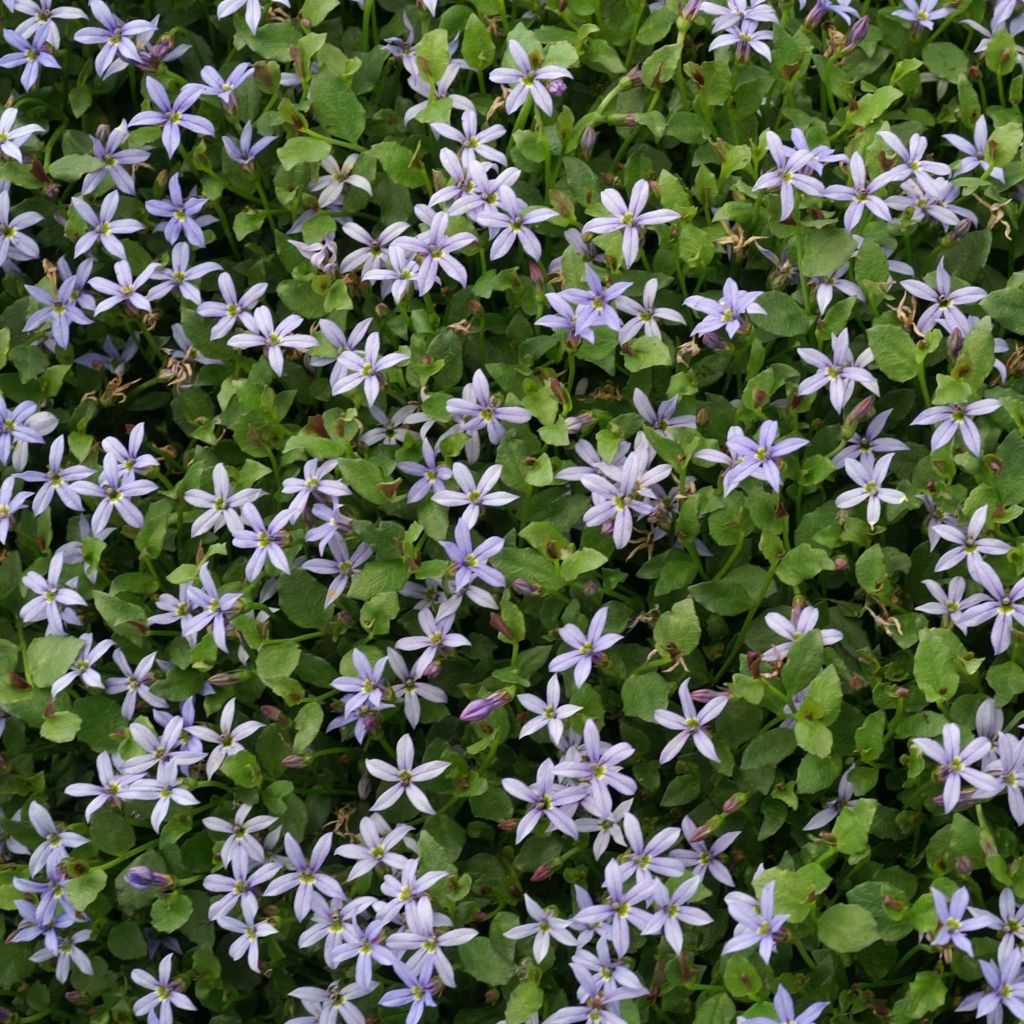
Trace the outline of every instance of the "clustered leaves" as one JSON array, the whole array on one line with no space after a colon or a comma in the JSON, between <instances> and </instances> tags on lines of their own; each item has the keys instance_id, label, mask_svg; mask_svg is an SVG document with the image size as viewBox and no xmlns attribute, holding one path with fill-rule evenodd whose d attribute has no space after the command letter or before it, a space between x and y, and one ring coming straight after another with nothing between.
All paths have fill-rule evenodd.
<instances>
[{"instance_id":1,"label":"clustered leaves","mask_svg":"<svg viewBox=\"0 0 1024 1024\"><path fill-rule=\"evenodd\" d=\"M1021 386L1024 16L1017 1L677 0L293 0L2 2L0 9L0 546L0 1019L14 1021L455 1024L760 1024L1024 1018L1023 637L1024 390Z\"/></svg>"}]
</instances>

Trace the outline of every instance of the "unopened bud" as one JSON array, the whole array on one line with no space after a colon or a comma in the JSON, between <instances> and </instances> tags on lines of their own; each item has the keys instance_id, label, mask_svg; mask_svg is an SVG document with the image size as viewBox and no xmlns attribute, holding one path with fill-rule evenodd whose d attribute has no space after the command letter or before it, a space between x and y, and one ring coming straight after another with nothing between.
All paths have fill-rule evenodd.
<instances>
[{"instance_id":1,"label":"unopened bud","mask_svg":"<svg viewBox=\"0 0 1024 1024\"><path fill-rule=\"evenodd\" d=\"M844 420L843 426L845 431L852 431L860 421L872 414L874 407L874 397L869 395L855 405L847 415Z\"/></svg>"},{"instance_id":2,"label":"unopened bud","mask_svg":"<svg viewBox=\"0 0 1024 1024\"><path fill-rule=\"evenodd\" d=\"M722 806L722 813L727 814L731 814L736 812L744 806L747 801L747 796L743 793L738 793L731 796L725 800Z\"/></svg>"},{"instance_id":3,"label":"unopened bud","mask_svg":"<svg viewBox=\"0 0 1024 1024\"><path fill-rule=\"evenodd\" d=\"M994 857L998 856L999 852L992 835L989 831L983 830L980 835L979 839L979 843L982 854L987 860Z\"/></svg>"},{"instance_id":4,"label":"unopened bud","mask_svg":"<svg viewBox=\"0 0 1024 1024\"><path fill-rule=\"evenodd\" d=\"M65 992L65 999L71 1004L75 1006L80 1005L86 1001L86 997L84 993L77 989L73 989Z\"/></svg>"},{"instance_id":5,"label":"unopened bud","mask_svg":"<svg viewBox=\"0 0 1024 1024\"><path fill-rule=\"evenodd\" d=\"M529 277L532 285L537 289L543 289L545 286L545 275L543 269L535 262L531 260L529 264Z\"/></svg>"},{"instance_id":6,"label":"unopened bud","mask_svg":"<svg viewBox=\"0 0 1024 1024\"><path fill-rule=\"evenodd\" d=\"M361 800L365 800L369 798L373 788L373 781L369 775L363 774L360 778L357 787L357 794Z\"/></svg>"},{"instance_id":7,"label":"unopened bud","mask_svg":"<svg viewBox=\"0 0 1024 1024\"><path fill-rule=\"evenodd\" d=\"M260 711L264 718L271 722L278 723L283 722L284 716L280 709L272 705L265 704L260 706Z\"/></svg>"},{"instance_id":8,"label":"unopened bud","mask_svg":"<svg viewBox=\"0 0 1024 1024\"><path fill-rule=\"evenodd\" d=\"M517 595L527 597L534 597L540 595L540 587L532 582L521 578L515 578L511 584L511 588Z\"/></svg>"},{"instance_id":9,"label":"unopened bud","mask_svg":"<svg viewBox=\"0 0 1024 1024\"><path fill-rule=\"evenodd\" d=\"M285 767L291 769L296 769L304 767L306 763L306 756L298 754L290 754L281 759L281 764Z\"/></svg>"},{"instance_id":10,"label":"unopened bud","mask_svg":"<svg viewBox=\"0 0 1024 1024\"><path fill-rule=\"evenodd\" d=\"M903 911L905 908L903 902L896 898L886 894L883 898L883 905L886 909L898 912Z\"/></svg>"},{"instance_id":11,"label":"unopened bud","mask_svg":"<svg viewBox=\"0 0 1024 1024\"><path fill-rule=\"evenodd\" d=\"M716 826L716 821L712 820L697 828L689 837L688 842L693 843L701 842L709 838L713 833Z\"/></svg>"},{"instance_id":12,"label":"unopened bud","mask_svg":"<svg viewBox=\"0 0 1024 1024\"><path fill-rule=\"evenodd\" d=\"M643 80L640 66L636 65L627 72L627 76L632 84L635 86L640 86L643 84Z\"/></svg>"},{"instance_id":13,"label":"unopened bud","mask_svg":"<svg viewBox=\"0 0 1024 1024\"><path fill-rule=\"evenodd\" d=\"M516 830L518 823L517 819L513 818L509 818L498 822L496 827L500 831L507 832L511 832Z\"/></svg>"},{"instance_id":14,"label":"unopened bud","mask_svg":"<svg viewBox=\"0 0 1024 1024\"><path fill-rule=\"evenodd\" d=\"M145 866L133 866L125 872L124 879L127 885L137 890L162 889L168 889L172 887L175 881L174 876L169 874L155 871Z\"/></svg>"},{"instance_id":15,"label":"unopened bud","mask_svg":"<svg viewBox=\"0 0 1024 1024\"><path fill-rule=\"evenodd\" d=\"M717 697L729 695L725 693L711 688L701 688L691 692L691 696L696 703L706 703Z\"/></svg>"},{"instance_id":16,"label":"unopened bud","mask_svg":"<svg viewBox=\"0 0 1024 1024\"><path fill-rule=\"evenodd\" d=\"M486 1005L495 1005L501 998L501 994L499 990L494 988L489 988L484 995L484 1000Z\"/></svg>"},{"instance_id":17,"label":"unopened bud","mask_svg":"<svg viewBox=\"0 0 1024 1024\"><path fill-rule=\"evenodd\" d=\"M962 240L973 229L973 225L966 218L960 220L958 224L948 236L951 242Z\"/></svg>"},{"instance_id":18,"label":"unopened bud","mask_svg":"<svg viewBox=\"0 0 1024 1024\"><path fill-rule=\"evenodd\" d=\"M597 140L597 135L596 131L592 125L587 125L581 135L580 142L580 153L582 159L589 161L595 149Z\"/></svg>"},{"instance_id":19,"label":"unopened bud","mask_svg":"<svg viewBox=\"0 0 1024 1024\"><path fill-rule=\"evenodd\" d=\"M969 875L973 869L973 863L970 857L966 855L962 855L956 859L956 867L958 872L964 875Z\"/></svg>"},{"instance_id":20,"label":"unopened bud","mask_svg":"<svg viewBox=\"0 0 1024 1024\"><path fill-rule=\"evenodd\" d=\"M530 882L542 882L547 880L553 875L553 870L549 864L541 864L531 875Z\"/></svg>"},{"instance_id":21,"label":"unopened bud","mask_svg":"<svg viewBox=\"0 0 1024 1024\"><path fill-rule=\"evenodd\" d=\"M911 694L909 688L900 686L895 688L892 695L897 699L902 699L907 697Z\"/></svg>"},{"instance_id":22,"label":"unopened bud","mask_svg":"<svg viewBox=\"0 0 1024 1024\"><path fill-rule=\"evenodd\" d=\"M868 15L862 15L853 25L847 35L846 44L846 50L851 51L860 45L864 40L870 26L870 20Z\"/></svg>"},{"instance_id":23,"label":"unopened bud","mask_svg":"<svg viewBox=\"0 0 1024 1024\"><path fill-rule=\"evenodd\" d=\"M567 86L564 80L560 79L553 79L546 83L548 91L553 97L560 97L564 95L567 90Z\"/></svg>"},{"instance_id":24,"label":"unopened bud","mask_svg":"<svg viewBox=\"0 0 1024 1024\"><path fill-rule=\"evenodd\" d=\"M208 677L208 682L214 686L223 686L232 685L240 681L240 676L238 672L234 671L227 671L214 674Z\"/></svg>"},{"instance_id":25,"label":"unopened bud","mask_svg":"<svg viewBox=\"0 0 1024 1024\"><path fill-rule=\"evenodd\" d=\"M567 431L571 434L578 433L590 426L592 426L596 421L592 414L586 413L580 415L567 417L565 421Z\"/></svg>"},{"instance_id":26,"label":"unopened bud","mask_svg":"<svg viewBox=\"0 0 1024 1024\"><path fill-rule=\"evenodd\" d=\"M849 570L850 566L849 559L845 556L836 556L833 561L834 567L836 571L845 572Z\"/></svg>"},{"instance_id":27,"label":"unopened bud","mask_svg":"<svg viewBox=\"0 0 1024 1024\"><path fill-rule=\"evenodd\" d=\"M514 695L514 690L509 688L497 691L483 698L479 698L472 701L467 705L459 716L462 722L475 722L484 720L495 710L510 703Z\"/></svg>"},{"instance_id":28,"label":"unopened bud","mask_svg":"<svg viewBox=\"0 0 1024 1024\"><path fill-rule=\"evenodd\" d=\"M595 597L600 593L601 587L599 582L595 579L588 579L583 586L583 592L588 597Z\"/></svg>"}]
</instances>

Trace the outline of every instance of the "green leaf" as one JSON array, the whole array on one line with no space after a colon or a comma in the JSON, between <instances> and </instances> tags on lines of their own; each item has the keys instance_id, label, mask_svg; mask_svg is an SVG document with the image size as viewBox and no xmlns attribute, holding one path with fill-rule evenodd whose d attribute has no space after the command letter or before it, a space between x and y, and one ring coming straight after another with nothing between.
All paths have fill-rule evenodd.
<instances>
[{"instance_id":1,"label":"green leaf","mask_svg":"<svg viewBox=\"0 0 1024 1024\"><path fill-rule=\"evenodd\" d=\"M114 957L120 960L142 959L148 955L148 947L144 936L138 925L128 921L121 921L112 927L108 933L107 944L109 950Z\"/></svg>"},{"instance_id":2,"label":"green leaf","mask_svg":"<svg viewBox=\"0 0 1024 1024\"><path fill-rule=\"evenodd\" d=\"M398 591L409 579L409 571L405 563L400 561L374 560L363 567L353 578L348 590L348 595L357 600L365 600L377 594Z\"/></svg>"},{"instance_id":3,"label":"green leaf","mask_svg":"<svg viewBox=\"0 0 1024 1024\"><path fill-rule=\"evenodd\" d=\"M967 71L969 63L968 55L963 48L951 43L937 42L926 45L922 52L922 58L927 69L939 79L949 82L957 82L960 76Z\"/></svg>"},{"instance_id":4,"label":"green leaf","mask_svg":"<svg viewBox=\"0 0 1024 1024\"><path fill-rule=\"evenodd\" d=\"M694 601L710 611L723 615L737 615L747 611L754 605L762 591L767 575L767 570L759 566L749 565L742 565L733 569L722 579L709 581L692 585L689 590ZM764 596L770 596L771 589Z\"/></svg>"},{"instance_id":5,"label":"green leaf","mask_svg":"<svg viewBox=\"0 0 1024 1024\"><path fill-rule=\"evenodd\" d=\"M301 654L301 649L297 643L291 642L264 645L259 649L256 659L256 673L262 680L285 678L290 676L298 664Z\"/></svg>"},{"instance_id":6,"label":"green leaf","mask_svg":"<svg viewBox=\"0 0 1024 1024\"><path fill-rule=\"evenodd\" d=\"M134 847L135 843L133 827L123 816L107 807L102 807L92 817L89 827L90 838L94 845L104 853L115 855L126 853Z\"/></svg>"},{"instance_id":7,"label":"green leaf","mask_svg":"<svg viewBox=\"0 0 1024 1024\"><path fill-rule=\"evenodd\" d=\"M827 891L833 881L821 865L810 863L795 871L778 868L771 868L761 873L754 884L755 894L759 896L767 882L775 880L775 912L789 914L791 923L799 923L807 918L815 904L818 896Z\"/></svg>"},{"instance_id":8,"label":"green leaf","mask_svg":"<svg viewBox=\"0 0 1024 1024\"><path fill-rule=\"evenodd\" d=\"M985 312L1002 326L1016 331L1024 320L1024 291L1019 288L1004 288L990 293L980 304Z\"/></svg>"},{"instance_id":9,"label":"green leaf","mask_svg":"<svg viewBox=\"0 0 1024 1024\"><path fill-rule=\"evenodd\" d=\"M831 753L833 742L831 732L824 723L817 721L798 720L794 730L796 742L803 750L820 758L825 758Z\"/></svg>"},{"instance_id":10,"label":"green leaf","mask_svg":"<svg viewBox=\"0 0 1024 1024\"><path fill-rule=\"evenodd\" d=\"M858 109L850 115L850 122L860 127L865 127L879 118L889 107L903 96L902 92L893 86L883 86L874 92L858 99Z\"/></svg>"},{"instance_id":11,"label":"green leaf","mask_svg":"<svg viewBox=\"0 0 1024 1024\"><path fill-rule=\"evenodd\" d=\"M310 25L315 27L323 21L341 4L342 0L305 0L301 9L301 14L303 18L309 21Z\"/></svg>"},{"instance_id":12,"label":"green leaf","mask_svg":"<svg viewBox=\"0 0 1024 1024\"><path fill-rule=\"evenodd\" d=\"M67 743L74 739L82 724L82 720L78 715L68 711L57 711L50 717L44 718L40 731L41 736L47 740L58 743Z\"/></svg>"},{"instance_id":13,"label":"green leaf","mask_svg":"<svg viewBox=\"0 0 1024 1024\"><path fill-rule=\"evenodd\" d=\"M220 769L221 773L231 780L237 786L253 789L259 787L263 776L256 756L250 751L242 750L227 757Z\"/></svg>"},{"instance_id":14,"label":"green leaf","mask_svg":"<svg viewBox=\"0 0 1024 1024\"><path fill-rule=\"evenodd\" d=\"M113 734L117 731L125 729L126 724L121 712L119 702L110 697L97 694L90 694L75 701L73 707L75 714L83 721L77 738L91 750L98 753L104 751L111 752L117 749L120 739Z\"/></svg>"},{"instance_id":15,"label":"green leaf","mask_svg":"<svg viewBox=\"0 0 1024 1024\"><path fill-rule=\"evenodd\" d=\"M986 45L984 58L986 66L994 73L1001 76L1011 71L1016 65L1016 41L1013 35L1003 27L991 35Z\"/></svg>"},{"instance_id":16,"label":"green leaf","mask_svg":"<svg viewBox=\"0 0 1024 1024\"><path fill-rule=\"evenodd\" d=\"M994 345L991 318L986 316L976 323L967 336L963 343L960 355L952 371L952 376L957 379L967 381L976 393L983 387L985 379L991 372L994 364Z\"/></svg>"},{"instance_id":17,"label":"green leaf","mask_svg":"<svg viewBox=\"0 0 1024 1024\"><path fill-rule=\"evenodd\" d=\"M778 565L776 573L780 581L790 586L795 586L815 577L820 573L833 570L834 566L832 558L822 549L806 543L801 543L789 550Z\"/></svg>"},{"instance_id":18,"label":"green leaf","mask_svg":"<svg viewBox=\"0 0 1024 1024\"><path fill-rule=\"evenodd\" d=\"M465 971L476 980L488 985L502 985L508 983L516 972L515 964L496 949L490 938L479 935L471 941L458 947L460 960Z\"/></svg>"},{"instance_id":19,"label":"green leaf","mask_svg":"<svg viewBox=\"0 0 1024 1024\"><path fill-rule=\"evenodd\" d=\"M98 158L88 154L74 154L72 155L64 156L51 162L48 169L49 175L59 181L76 182L87 174L102 169L103 165L102 161Z\"/></svg>"},{"instance_id":20,"label":"green leaf","mask_svg":"<svg viewBox=\"0 0 1024 1024\"><path fill-rule=\"evenodd\" d=\"M693 1024L735 1024L737 1012L735 1004L728 994L721 992L710 995L701 1002L694 1017Z\"/></svg>"},{"instance_id":21,"label":"green leaf","mask_svg":"<svg viewBox=\"0 0 1024 1024\"><path fill-rule=\"evenodd\" d=\"M312 578L311 574L294 572L280 579L278 597L281 610L292 623L305 629L319 629L324 627L330 619L330 612L324 606L326 595L326 588Z\"/></svg>"},{"instance_id":22,"label":"green leaf","mask_svg":"<svg viewBox=\"0 0 1024 1024\"><path fill-rule=\"evenodd\" d=\"M793 730L777 728L756 736L747 744L743 752L740 767L745 770L755 770L775 766L792 753L796 747L796 741Z\"/></svg>"},{"instance_id":23,"label":"green leaf","mask_svg":"<svg viewBox=\"0 0 1024 1024\"><path fill-rule=\"evenodd\" d=\"M608 560L607 556L601 552L591 548L583 548L570 554L563 559L560 569L562 577L568 582L577 579L580 575L594 570L605 564Z\"/></svg>"},{"instance_id":24,"label":"green leaf","mask_svg":"<svg viewBox=\"0 0 1024 1024\"><path fill-rule=\"evenodd\" d=\"M890 324L876 324L867 330L869 346L879 368L890 380L903 382L913 379L916 375L919 362L919 354L915 343L903 328Z\"/></svg>"},{"instance_id":25,"label":"green leaf","mask_svg":"<svg viewBox=\"0 0 1024 1024\"><path fill-rule=\"evenodd\" d=\"M301 164L318 164L332 154L331 144L322 140L300 136L289 139L277 152L279 161L286 170L290 170Z\"/></svg>"},{"instance_id":26,"label":"green leaf","mask_svg":"<svg viewBox=\"0 0 1024 1024\"><path fill-rule=\"evenodd\" d=\"M684 655L695 650L700 640L701 628L693 599L689 598L676 602L669 611L659 616L654 629L654 638L659 651L674 656L673 652Z\"/></svg>"},{"instance_id":27,"label":"green leaf","mask_svg":"<svg viewBox=\"0 0 1024 1024\"><path fill-rule=\"evenodd\" d=\"M832 950L842 953L854 953L864 949L880 938L878 925L873 915L862 906L848 904L839 904L828 908L820 916L817 923L817 933L819 940Z\"/></svg>"},{"instance_id":28,"label":"green leaf","mask_svg":"<svg viewBox=\"0 0 1024 1024\"><path fill-rule=\"evenodd\" d=\"M449 43L448 32L444 29L438 28L426 33L420 39L415 48L417 67L422 77L432 84L436 84L441 78L449 64Z\"/></svg>"},{"instance_id":29,"label":"green leaf","mask_svg":"<svg viewBox=\"0 0 1024 1024\"><path fill-rule=\"evenodd\" d=\"M529 1017L540 1010L543 1004L543 991L538 984L526 981L516 986L509 997L504 1016L506 1024L524 1024Z\"/></svg>"},{"instance_id":30,"label":"green leaf","mask_svg":"<svg viewBox=\"0 0 1024 1024\"><path fill-rule=\"evenodd\" d=\"M682 43L674 43L657 48L641 64L641 75L644 86L649 89L657 89L667 81L671 80L679 66L683 48Z\"/></svg>"},{"instance_id":31,"label":"green leaf","mask_svg":"<svg viewBox=\"0 0 1024 1024\"><path fill-rule=\"evenodd\" d=\"M495 45L490 31L475 13L469 16L463 29L461 53L464 59L475 70L487 69L493 65L495 53Z\"/></svg>"},{"instance_id":32,"label":"green leaf","mask_svg":"<svg viewBox=\"0 0 1024 1024\"><path fill-rule=\"evenodd\" d=\"M69 636L47 636L34 638L29 644L26 654L26 675L32 686L42 689L49 687L68 670L83 645L80 638Z\"/></svg>"},{"instance_id":33,"label":"green leaf","mask_svg":"<svg viewBox=\"0 0 1024 1024\"><path fill-rule=\"evenodd\" d=\"M655 672L630 675L623 684L622 689L623 710L626 715L637 717L649 722L653 722L653 711L668 708L670 696L678 687L676 682Z\"/></svg>"},{"instance_id":34,"label":"green leaf","mask_svg":"<svg viewBox=\"0 0 1024 1024\"><path fill-rule=\"evenodd\" d=\"M466 838L465 830L451 817L444 815L433 815L420 833L420 837L427 835L439 846L448 863L456 863L464 846Z\"/></svg>"},{"instance_id":35,"label":"green leaf","mask_svg":"<svg viewBox=\"0 0 1024 1024\"><path fill-rule=\"evenodd\" d=\"M926 700L933 702L945 702L953 698L958 688L960 675L959 666L967 650L954 631L940 628L919 630L917 648L914 658L914 677Z\"/></svg>"},{"instance_id":36,"label":"green leaf","mask_svg":"<svg viewBox=\"0 0 1024 1024\"><path fill-rule=\"evenodd\" d=\"M876 800L864 798L844 806L830 831L835 835L837 842L836 848L838 852L851 857L858 857L868 850L868 835L878 806Z\"/></svg>"},{"instance_id":37,"label":"green leaf","mask_svg":"<svg viewBox=\"0 0 1024 1024\"><path fill-rule=\"evenodd\" d=\"M316 119L328 134L336 138L352 142L357 141L363 133L366 122L365 110L350 85L334 74L322 69L314 76L310 89L310 94Z\"/></svg>"},{"instance_id":38,"label":"green leaf","mask_svg":"<svg viewBox=\"0 0 1024 1024\"><path fill-rule=\"evenodd\" d=\"M189 897L180 892L174 892L167 895L160 896L151 906L150 917L154 928L159 932L170 933L176 931L186 924L192 915L193 906Z\"/></svg>"},{"instance_id":39,"label":"green leaf","mask_svg":"<svg viewBox=\"0 0 1024 1024\"><path fill-rule=\"evenodd\" d=\"M325 717L323 709L319 703L308 703L301 707L295 717L295 734L293 740L293 750L298 753L304 752L319 734Z\"/></svg>"},{"instance_id":40,"label":"green leaf","mask_svg":"<svg viewBox=\"0 0 1024 1024\"><path fill-rule=\"evenodd\" d=\"M1016 158L1020 150L1022 139L1024 139L1024 127L1017 121L997 127L991 134L986 151L993 166L1000 167L1006 167Z\"/></svg>"},{"instance_id":41,"label":"green leaf","mask_svg":"<svg viewBox=\"0 0 1024 1024\"><path fill-rule=\"evenodd\" d=\"M92 867L85 874L69 880L65 885L65 890L72 905L79 911L84 911L91 905L104 889L107 879L106 873L98 867Z\"/></svg>"},{"instance_id":42,"label":"green leaf","mask_svg":"<svg viewBox=\"0 0 1024 1024\"><path fill-rule=\"evenodd\" d=\"M772 337L785 337L789 338L802 337L810 325L810 317L790 295L779 291L768 291L757 300L765 310L765 314L753 314L752 322L757 329Z\"/></svg>"},{"instance_id":43,"label":"green leaf","mask_svg":"<svg viewBox=\"0 0 1024 1024\"><path fill-rule=\"evenodd\" d=\"M369 151L378 161L387 178L393 183L408 188L422 186L424 182L424 171L413 151L400 143L388 140L375 144Z\"/></svg>"},{"instance_id":44,"label":"green leaf","mask_svg":"<svg viewBox=\"0 0 1024 1024\"><path fill-rule=\"evenodd\" d=\"M800 269L807 277L826 277L832 274L843 264L849 261L857 247L857 242L853 235L840 228L829 228L813 231L808 231L802 241L803 249L800 262Z\"/></svg>"},{"instance_id":45,"label":"green leaf","mask_svg":"<svg viewBox=\"0 0 1024 1024\"><path fill-rule=\"evenodd\" d=\"M116 596L102 592L93 592L92 599L97 610L109 627L113 629L124 623L133 621L145 624L147 619L146 610L139 605Z\"/></svg>"},{"instance_id":46,"label":"green leaf","mask_svg":"<svg viewBox=\"0 0 1024 1024\"><path fill-rule=\"evenodd\" d=\"M906 995L894 1003L890 1020L894 1024L916 1024L925 1019L934 1011L945 1005L947 998L947 992L943 978L933 971L922 971L917 973L908 987Z\"/></svg>"}]
</instances>

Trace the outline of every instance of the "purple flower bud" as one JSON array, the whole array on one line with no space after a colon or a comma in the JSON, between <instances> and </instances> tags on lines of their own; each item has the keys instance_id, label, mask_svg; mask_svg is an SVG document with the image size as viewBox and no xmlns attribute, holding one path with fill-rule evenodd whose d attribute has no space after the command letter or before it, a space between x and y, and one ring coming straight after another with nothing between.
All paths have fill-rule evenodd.
<instances>
[{"instance_id":1,"label":"purple flower bud","mask_svg":"<svg viewBox=\"0 0 1024 1024\"><path fill-rule=\"evenodd\" d=\"M957 870L962 874L967 875L971 873L973 869L973 863L970 857L966 855L961 855L956 862Z\"/></svg>"},{"instance_id":2,"label":"purple flower bud","mask_svg":"<svg viewBox=\"0 0 1024 1024\"><path fill-rule=\"evenodd\" d=\"M870 23L869 15L863 15L852 26L847 36L847 49L851 50L859 46L866 36Z\"/></svg>"},{"instance_id":3,"label":"purple flower bud","mask_svg":"<svg viewBox=\"0 0 1024 1024\"><path fill-rule=\"evenodd\" d=\"M297 754L290 754L281 759L281 763L284 767L293 769L302 768L306 764L306 759L303 755Z\"/></svg>"},{"instance_id":4,"label":"purple flower bud","mask_svg":"<svg viewBox=\"0 0 1024 1024\"><path fill-rule=\"evenodd\" d=\"M726 799L722 807L723 813L728 814L734 813L744 806L747 800L747 795L743 793L737 793Z\"/></svg>"},{"instance_id":5,"label":"purple flower bud","mask_svg":"<svg viewBox=\"0 0 1024 1024\"><path fill-rule=\"evenodd\" d=\"M553 875L553 870L551 866L547 864L541 864L532 874L530 880L532 882L542 882L547 880Z\"/></svg>"},{"instance_id":6,"label":"purple flower bud","mask_svg":"<svg viewBox=\"0 0 1024 1024\"><path fill-rule=\"evenodd\" d=\"M691 23L697 16L700 11L701 5L701 0L688 0L681 13L681 17Z\"/></svg>"},{"instance_id":7,"label":"purple flower bud","mask_svg":"<svg viewBox=\"0 0 1024 1024\"><path fill-rule=\"evenodd\" d=\"M859 422L868 416L873 412L873 407L874 400L873 396L868 395L854 406L844 419L844 429L853 430Z\"/></svg>"},{"instance_id":8,"label":"purple flower bud","mask_svg":"<svg viewBox=\"0 0 1024 1024\"><path fill-rule=\"evenodd\" d=\"M373 780L369 775L365 774L360 779L357 788L357 793L360 799L364 800L368 799L373 790Z\"/></svg>"},{"instance_id":9,"label":"purple flower bud","mask_svg":"<svg viewBox=\"0 0 1024 1024\"><path fill-rule=\"evenodd\" d=\"M581 136L580 143L580 152L582 159L589 161L595 149L597 138L597 134L592 125L587 125Z\"/></svg>"},{"instance_id":10,"label":"purple flower bud","mask_svg":"<svg viewBox=\"0 0 1024 1024\"><path fill-rule=\"evenodd\" d=\"M531 597L539 595L540 591L540 587L522 578L516 578L511 583L511 589L520 596Z\"/></svg>"},{"instance_id":11,"label":"purple flower bud","mask_svg":"<svg viewBox=\"0 0 1024 1024\"><path fill-rule=\"evenodd\" d=\"M174 877L168 874L155 871L145 866L133 866L126 871L124 878L127 885L137 890L160 889L167 889L174 885Z\"/></svg>"},{"instance_id":12,"label":"purple flower bud","mask_svg":"<svg viewBox=\"0 0 1024 1024\"><path fill-rule=\"evenodd\" d=\"M554 79L547 82L547 88L550 94L555 97L561 97L567 90L567 86L564 80L560 79Z\"/></svg>"},{"instance_id":13,"label":"purple flower bud","mask_svg":"<svg viewBox=\"0 0 1024 1024\"><path fill-rule=\"evenodd\" d=\"M510 689L504 689L495 692L483 698L473 700L466 706L460 715L460 720L464 722L474 722L484 720L496 709L507 704L513 699L514 691Z\"/></svg>"},{"instance_id":14,"label":"purple flower bud","mask_svg":"<svg viewBox=\"0 0 1024 1024\"><path fill-rule=\"evenodd\" d=\"M590 426L592 426L596 421L592 414L586 413L580 415L567 417L565 422L568 433L573 434L578 433Z\"/></svg>"}]
</instances>

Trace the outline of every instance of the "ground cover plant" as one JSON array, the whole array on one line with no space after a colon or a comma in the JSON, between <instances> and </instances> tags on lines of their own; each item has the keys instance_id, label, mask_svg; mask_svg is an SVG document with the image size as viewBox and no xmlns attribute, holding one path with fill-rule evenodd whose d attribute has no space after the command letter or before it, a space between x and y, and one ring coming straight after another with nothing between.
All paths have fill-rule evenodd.
<instances>
[{"instance_id":1,"label":"ground cover plant","mask_svg":"<svg viewBox=\"0 0 1024 1024\"><path fill-rule=\"evenodd\" d=\"M1016 0L949 2L533 0L245 0L55 4L48 0L3 0L0 10L0 545L0 1017L3 1021L552 1024L1012 1021L1024 1018L1023 710L1024 398L1021 387L1024 13Z\"/></svg>"}]
</instances>

